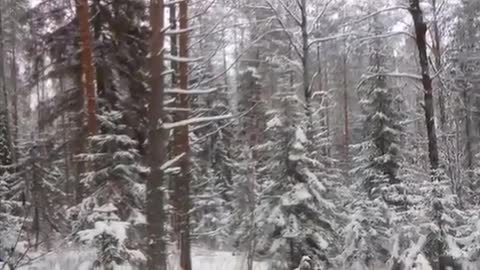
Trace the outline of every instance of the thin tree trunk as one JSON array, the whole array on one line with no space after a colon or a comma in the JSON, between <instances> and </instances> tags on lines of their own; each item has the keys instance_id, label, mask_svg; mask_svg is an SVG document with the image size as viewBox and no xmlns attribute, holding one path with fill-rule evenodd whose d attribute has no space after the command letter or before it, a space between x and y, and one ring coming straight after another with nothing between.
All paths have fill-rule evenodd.
<instances>
[{"instance_id":1,"label":"thin tree trunk","mask_svg":"<svg viewBox=\"0 0 480 270\"><path fill-rule=\"evenodd\" d=\"M180 251L181 240L180 242L179 212L178 211L179 207L180 199L175 192L176 190L176 182L173 176L169 183L169 187L172 195L171 198L171 202L173 206L174 211L171 215L171 222L173 230L173 238L172 240L177 242L177 247ZM176 4L172 3L169 7L170 29L173 31L177 29L177 19ZM178 63L175 61L171 61L170 67L173 71L171 75L171 84L172 88L178 87ZM170 35L170 47L171 55L178 56L178 35ZM175 156L169 146L168 152L170 156Z\"/></svg>"},{"instance_id":2,"label":"thin tree trunk","mask_svg":"<svg viewBox=\"0 0 480 270\"><path fill-rule=\"evenodd\" d=\"M432 0L433 25L433 37L434 43L433 41L432 49L435 60L435 70L438 72L442 67L441 55L442 55L441 37L440 30L438 24L438 13L437 0ZM447 122L445 103L445 94L443 88L439 86L439 93L438 91L439 96L438 100L440 112L440 125L442 132L446 132L446 120ZM443 143L445 144L445 139L443 139ZM442 138L446 138L443 135Z\"/></svg>"},{"instance_id":3,"label":"thin tree trunk","mask_svg":"<svg viewBox=\"0 0 480 270\"><path fill-rule=\"evenodd\" d=\"M4 153L0 153L4 160L0 160L0 165L11 165L12 159L12 154L13 148L12 146L9 113L8 106L9 106L7 86L6 85L5 62L4 37L3 24L3 19L0 11L0 92L0 121L2 121L2 115L4 118L1 124L5 124L5 133L0 135L6 136L6 145L9 149L2 149L7 151Z\"/></svg>"},{"instance_id":4,"label":"thin tree trunk","mask_svg":"<svg viewBox=\"0 0 480 270\"><path fill-rule=\"evenodd\" d=\"M432 173L439 168L439 156L438 151L436 129L435 125L433 91L432 82L430 75L426 43L426 37L427 25L424 21L423 14L419 4L419 0L410 0L410 10L414 23L416 35L416 42L419 54L419 59L422 77L422 82L424 89L424 108L428 139L428 148L430 165Z\"/></svg>"},{"instance_id":5,"label":"thin tree trunk","mask_svg":"<svg viewBox=\"0 0 480 270\"><path fill-rule=\"evenodd\" d=\"M469 173L473 168L473 158L472 143L472 139L471 116L470 97L468 88L465 84L464 89L462 94L463 98L464 111L465 131L465 166Z\"/></svg>"},{"instance_id":6,"label":"thin tree trunk","mask_svg":"<svg viewBox=\"0 0 480 270\"><path fill-rule=\"evenodd\" d=\"M343 102L344 124L344 140L343 144L344 158L346 172L348 172L349 160L349 146L350 142L349 119L349 103L348 88L347 65L347 58L346 51L344 56L343 63Z\"/></svg>"},{"instance_id":7,"label":"thin tree trunk","mask_svg":"<svg viewBox=\"0 0 480 270\"><path fill-rule=\"evenodd\" d=\"M13 118L12 146L12 160L14 164L17 164L17 157L18 129L18 95L17 91L18 91L17 83L18 71L17 67L16 44L16 26L14 26L12 30L13 31L12 44L12 50L11 69L10 73L12 85L12 100L13 110L12 114Z\"/></svg>"},{"instance_id":8,"label":"thin tree trunk","mask_svg":"<svg viewBox=\"0 0 480 270\"><path fill-rule=\"evenodd\" d=\"M307 0L301 0L300 8L301 12L301 26L302 46L302 57L301 61L303 70L302 71L303 82L302 83L303 88L306 107L306 111L307 123L306 132L307 138L309 138L311 142L312 136L312 127L313 129L311 106L311 94L310 83L309 60L309 44L308 31L307 8Z\"/></svg>"},{"instance_id":9,"label":"thin tree trunk","mask_svg":"<svg viewBox=\"0 0 480 270\"><path fill-rule=\"evenodd\" d=\"M165 162L167 134L159 124L163 123L164 115L164 110L163 106L164 98L164 79L162 73L164 70L164 35L163 31L164 25L164 4L163 0L150 0L150 25L152 29L150 44L150 57L149 61L151 94L148 117L149 123L148 138L150 145L150 150L148 153L148 161L150 169L150 173L147 180L146 199L147 235L148 248L147 249L147 270L166 270L166 244L164 238L165 234L164 225L165 221L164 202L164 193L163 189L164 175L161 165Z\"/></svg>"},{"instance_id":10,"label":"thin tree trunk","mask_svg":"<svg viewBox=\"0 0 480 270\"><path fill-rule=\"evenodd\" d=\"M190 222L190 182L191 178L190 157L189 134L189 127L186 125L176 129L174 136L174 156L186 154L179 162L181 171L175 178L175 193L178 200L179 234L178 239L180 243L180 266L182 270L191 270ZM176 121L186 120L189 116L188 110L190 107L190 102L189 95L184 94L180 94L176 96L177 102L177 108L186 109L175 114ZM179 70L179 85L180 89L189 89L188 81L189 63L186 61L181 61L178 66ZM188 29L188 1L184 0L179 3L179 29L184 30ZM182 31L179 35L179 57L187 59L189 55L188 50L188 46L189 40L188 31Z\"/></svg>"},{"instance_id":11,"label":"thin tree trunk","mask_svg":"<svg viewBox=\"0 0 480 270\"><path fill-rule=\"evenodd\" d=\"M82 54L81 62L83 75L83 81L85 94L87 105L87 127L89 135L95 135L97 132L96 106L95 83L94 85L95 76L93 60L93 53L91 36L89 8L88 4L88 0L78 0L77 9L79 21L80 35Z\"/></svg>"},{"instance_id":12,"label":"thin tree trunk","mask_svg":"<svg viewBox=\"0 0 480 270\"><path fill-rule=\"evenodd\" d=\"M67 128L68 118L66 117L66 113L62 113L61 119L63 143L64 145L64 151L65 175L65 185L64 189L67 196L69 196L73 193L72 190L71 179L71 175L70 150L70 146L68 136L68 132ZM64 80L63 75L60 75L59 82L60 86L60 90L63 94L65 90Z\"/></svg>"},{"instance_id":13,"label":"thin tree trunk","mask_svg":"<svg viewBox=\"0 0 480 270\"><path fill-rule=\"evenodd\" d=\"M174 32L177 28L177 19L176 4L171 4L169 7L170 29ZM170 45L171 55L176 56L178 55L178 36L176 35L171 35L170 38ZM172 87L174 87L177 85L178 63L175 61L171 61L171 66L169 67L173 70L171 80L172 78Z\"/></svg>"},{"instance_id":14,"label":"thin tree trunk","mask_svg":"<svg viewBox=\"0 0 480 270\"><path fill-rule=\"evenodd\" d=\"M324 104L325 108L325 120L326 132L327 140L326 151L326 155L327 157L331 157L331 141L330 122L329 95L328 97L329 88L328 65L325 65L324 72L323 71L324 76L324 80L323 78L324 84L325 100ZM324 55L323 60L324 58L327 63L327 49L325 49L323 54Z\"/></svg>"}]
</instances>

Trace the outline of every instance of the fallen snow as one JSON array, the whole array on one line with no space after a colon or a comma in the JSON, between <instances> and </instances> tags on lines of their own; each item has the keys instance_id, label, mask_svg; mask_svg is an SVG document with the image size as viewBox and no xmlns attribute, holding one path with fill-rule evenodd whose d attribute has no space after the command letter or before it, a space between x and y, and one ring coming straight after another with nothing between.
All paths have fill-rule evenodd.
<instances>
[{"instance_id":1,"label":"fallen snow","mask_svg":"<svg viewBox=\"0 0 480 270\"><path fill-rule=\"evenodd\" d=\"M71 250L60 253L54 253L48 254L35 262L34 264L27 266L20 267L19 270L91 270L91 267L95 259L96 251L94 250ZM239 253L228 252L224 251L211 251L198 249L194 249L193 253L192 264L195 270L246 270L246 257ZM254 265L253 270L271 270L270 266L268 262L255 262ZM177 260L175 255L169 255L168 270L179 270L179 267L175 267L175 263ZM124 265L122 266L116 266L114 270L140 270L130 265Z\"/></svg>"}]
</instances>

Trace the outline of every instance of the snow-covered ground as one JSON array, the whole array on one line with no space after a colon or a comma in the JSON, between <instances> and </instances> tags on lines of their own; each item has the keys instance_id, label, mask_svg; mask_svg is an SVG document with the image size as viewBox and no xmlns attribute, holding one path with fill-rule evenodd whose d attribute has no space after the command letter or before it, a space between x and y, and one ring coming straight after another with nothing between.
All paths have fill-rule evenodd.
<instances>
[{"instance_id":1,"label":"snow-covered ground","mask_svg":"<svg viewBox=\"0 0 480 270\"><path fill-rule=\"evenodd\" d=\"M95 250L70 250L59 253L52 253L46 255L31 265L19 268L19 270L90 270L95 257ZM246 257L240 254L233 254L232 252L220 251L214 251L195 249L192 263L195 270L246 270ZM416 268L411 270L432 270L426 259L420 256L416 261ZM269 262L254 262L254 270L276 270L271 267ZM462 269L467 270L476 270L480 269L478 263L464 263ZM175 265L176 258L172 254L169 258L168 270L180 270ZM140 270L133 267L126 265L115 267L115 270Z\"/></svg>"},{"instance_id":2,"label":"snow-covered ground","mask_svg":"<svg viewBox=\"0 0 480 270\"><path fill-rule=\"evenodd\" d=\"M92 263L95 259L95 251L70 250L57 254L54 253L46 255L31 265L22 267L18 270L91 270ZM236 255L230 252L217 251L195 250L194 253L192 264L195 270L245 270L246 260L245 256L240 255ZM254 262L254 270L270 270L268 262ZM169 262L169 270L178 270L174 265L175 257L170 255ZM116 267L115 270L138 270L133 267L125 265Z\"/></svg>"}]
</instances>

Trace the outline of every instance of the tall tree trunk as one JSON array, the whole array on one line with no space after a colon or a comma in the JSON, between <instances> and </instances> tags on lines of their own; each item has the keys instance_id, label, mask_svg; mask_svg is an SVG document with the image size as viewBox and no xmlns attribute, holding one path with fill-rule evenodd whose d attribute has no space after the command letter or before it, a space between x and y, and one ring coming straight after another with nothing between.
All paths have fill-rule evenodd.
<instances>
[{"instance_id":1,"label":"tall tree trunk","mask_svg":"<svg viewBox=\"0 0 480 270\"><path fill-rule=\"evenodd\" d=\"M172 2L169 7L170 29L174 32L177 28L177 11L176 4ZM176 35L171 35L170 38L170 45L171 55L176 56L178 55L178 36ZM171 79L172 81L172 87L177 87L178 63L175 61L171 61L170 69L171 68L173 72L172 73Z\"/></svg>"},{"instance_id":2,"label":"tall tree trunk","mask_svg":"<svg viewBox=\"0 0 480 270\"><path fill-rule=\"evenodd\" d=\"M423 14L419 4L419 0L410 0L410 6L409 10L413 19L416 33L416 42L418 50L422 77L422 82L424 90L424 108L428 139L428 148L430 165L432 173L439 168L439 156L438 151L436 129L435 125L433 91L432 82L430 75L427 52L426 35L427 25L424 21Z\"/></svg>"},{"instance_id":3,"label":"tall tree trunk","mask_svg":"<svg viewBox=\"0 0 480 270\"><path fill-rule=\"evenodd\" d=\"M13 109L12 116L13 120L12 143L12 160L15 165L17 162L17 157L18 129L18 93L17 80L18 75L16 47L16 25L14 25L12 31L13 31L12 36L12 56L11 61L10 72L12 87L12 105Z\"/></svg>"},{"instance_id":4,"label":"tall tree trunk","mask_svg":"<svg viewBox=\"0 0 480 270\"><path fill-rule=\"evenodd\" d=\"M302 84L304 92L305 103L306 107L306 113L307 121L306 134L310 141L312 138L312 131L313 125L312 121L311 100L310 77L309 62L309 44L308 31L307 8L307 0L301 0L300 6L301 14L301 23L302 49L302 60L301 58L302 66L302 78L303 76Z\"/></svg>"},{"instance_id":5,"label":"tall tree trunk","mask_svg":"<svg viewBox=\"0 0 480 270\"><path fill-rule=\"evenodd\" d=\"M323 78L325 97L324 103L325 111L325 119L324 124L326 128L326 135L327 139L326 144L326 155L327 157L331 157L331 142L330 121L330 112L329 105L330 107L329 100L329 79L328 72L329 74L328 65L325 65L324 71L323 74L324 78ZM328 61L327 54L327 49L323 50L323 59L325 59L325 61Z\"/></svg>"},{"instance_id":6,"label":"tall tree trunk","mask_svg":"<svg viewBox=\"0 0 480 270\"><path fill-rule=\"evenodd\" d=\"M344 139L343 146L344 156L345 168L345 172L348 173L349 161L349 149L350 139L349 116L349 104L348 87L347 64L348 56L347 58L346 51L344 56L343 63L343 102L344 124Z\"/></svg>"},{"instance_id":7,"label":"tall tree trunk","mask_svg":"<svg viewBox=\"0 0 480 270\"><path fill-rule=\"evenodd\" d=\"M441 35L438 23L438 11L437 0L432 0L432 5L433 21L432 25L433 29L433 38L432 51L434 56L435 62L435 67L436 73L440 71L442 67L442 61L441 57L442 53ZM439 90L438 92L439 96L438 100L440 113L440 127L442 132L446 132L445 127L446 129L446 120L447 122L445 103L445 94L443 88L439 86ZM443 140L443 143L445 143L445 136L442 136ZM438 85L442 84L439 81Z\"/></svg>"},{"instance_id":8,"label":"tall tree trunk","mask_svg":"<svg viewBox=\"0 0 480 270\"><path fill-rule=\"evenodd\" d=\"M190 182L191 178L190 157L189 134L189 127L186 125L175 129L174 137L174 156L184 154L184 157L178 162L181 169L180 173L176 175L174 180L175 186L175 196L178 201L177 207L179 232L178 239L180 247L180 266L182 270L191 270L190 222ZM179 3L179 28L181 32L179 35L179 57L186 59L189 57L188 51L189 41L188 30L188 1L184 0ZM183 109L175 114L175 120L180 121L189 118L190 99L188 94L178 94L176 98L177 102L177 107ZM188 82L189 64L187 60L183 60L178 63L179 75L178 77L180 89L188 90Z\"/></svg>"},{"instance_id":9,"label":"tall tree trunk","mask_svg":"<svg viewBox=\"0 0 480 270\"><path fill-rule=\"evenodd\" d=\"M68 134L68 122L69 124L68 118L65 112L63 112L61 118L62 133L62 137L64 148L63 156L64 154L65 172L64 170L65 176L65 185L64 190L68 197L73 194L72 189L71 177L71 173L70 144ZM60 75L59 80L60 90L63 94L65 91L65 86L64 79L63 75Z\"/></svg>"},{"instance_id":10,"label":"tall tree trunk","mask_svg":"<svg viewBox=\"0 0 480 270\"><path fill-rule=\"evenodd\" d=\"M147 237L148 244L147 253L147 270L166 270L166 244L164 238L165 234L164 225L165 221L163 184L164 182L164 173L161 167L165 161L167 134L160 125L163 121L164 117L164 110L163 106L164 98L164 80L163 76L164 66L164 34L163 30L164 26L164 4L163 0L150 0L150 25L152 29L150 44L150 56L149 63L151 95L148 114L149 125L148 138L150 145L150 150L147 158L150 169L150 173L147 180L146 199Z\"/></svg>"},{"instance_id":11,"label":"tall tree trunk","mask_svg":"<svg viewBox=\"0 0 480 270\"><path fill-rule=\"evenodd\" d=\"M87 104L87 127L89 135L94 135L97 133L96 104L95 83L94 85L95 76L93 58L92 40L90 25L90 20L88 0L78 0L77 9L79 21L80 35L82 55L81 62L85 95Z\"/></svg>"},{"instance_id":12,"label":"tall tree trunk","mask_svg":"<svg viewBox=\"0 0 480 270\"><path fill-rule=\"evenodd\" d=\"M169 182L169 188L173 196L171 196L171 202L174 207L174 211L171 215L171 223L173 230L173 240L177 242L177 247L180 251L180 244L179 238L180 234L179 225L179 213L178 211L179 207L180 199L175 192L176 188L175 189L176 183L174 177L172 177ZM175 31L177 28L177 3L172 3L169 7L170 30ZM170 66L171 70L173 71L171 75L171 87L174 88L178 87L178 63L175 61L171 61ZM178 56L178 35L170 35L170 47L171 55ZM170 146L168 152L170 156L175 156Z\"/></svg>"},{"instance_id":13,"label":"tall tree trunk","mask_svg":"<svg viewBox=\"0 0 480 270\"><path fill-rule=\"evenodd\" d=\"M472 141L473 133L472 135L471 118L471 108L470 104L471 104L468 86L465 83L462 95L464 108L465 135L465 167L468 171L468 172L471 177L470 173L473 168L473 160Z\"/></svg>"},{"instance_id":14,"label":"tall tree trunk","mask_svg":"<svg viewBox=\"0 0 480 270\"><path fill-rule=\"evenodd\" d=\"M11 165L12 161L12 154L13 150L11 138L10 120L9 118L10 116L8 108L9 104L7 87L6 83L5 62L4 35L4 30L3 19L0 11L0 90L0 142L0 165ZM3 168L0 172L1 175L3 172ZM2 6L0 4L0 9L1 11Z\"/></svg>"}]
</instances>

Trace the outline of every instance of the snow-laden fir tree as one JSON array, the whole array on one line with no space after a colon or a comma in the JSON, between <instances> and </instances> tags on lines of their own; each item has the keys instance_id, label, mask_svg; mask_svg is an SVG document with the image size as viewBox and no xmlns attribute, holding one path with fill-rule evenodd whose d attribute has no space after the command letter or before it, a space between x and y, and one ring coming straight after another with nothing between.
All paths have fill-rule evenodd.
<instances>
[{"instance_id":1,"label":"snow-laden fir tree","mask_svg":"<svg viewBox=\"0 0 480 270\"><path fill-rule=\"evenodd\" d=\"M374 200L367 200L363 199L364 194L357 194L361 199L356 200L348 206L352 211L352 215L348 224L343 230L344 234L344 245L343 250L340 256L341 260L340 264L346 269L364 270L380 268L384 267L390 256L390 240L389 227L392 226L390 218L391 214L387 204L382 199L378 198Z\"/></svg>"},{"instance_id":2,"label":"snow-laden fir tree","mask_svg":"<svg viewBox=\"0 0 480 270\"><path fill-rule=\"evenodd\" d=\"M85 197L80 205L76 205L69 210L69 216L73 227L73 231L84 230L90 231L92 227L97 227L96 223L99 217L98 209L110 204L109 208L115 207L116 224L123 224L130 223L131 226L124 226L125 234L120 241L121 245L126 245L130 248L136 250L142 237L142 229L145 223L143 215L145 186L143 181L146 170L142 165L138 151L138 142L127 135L126 126L123 122L124 113L112 110L103 112L99 117L103 134L94 135L89 138L93 152L79 155L78 158L89 165L90 171L85 172L82 182L85 192ZM105 234L104 241L117 241ZM125 261L132 257L122 257ZM134 256L135 261L138 256Z\"/></svg>"},{"instance_id":3,"label":"snow-laden fir tree","mask_svg":"<svg viewBox=\"0 0 480 270\"><path fill-rule=\"evenodd\" d=\"M228 230L229 218L232 214L232 207L231 202L234 197L232 176L233 177L233 169L238 169L234 164L234 160L232 156L233 140L233 125L232 120L228 119L227 120L215 121L208 126L191 133L192 147L192 154L193 178L194 182L192 194L195 194L192 201L196 210L192 215L193 223L194 233L199 235L198 239L213 248L228 245L230 244L230 235ZM213 97L204 97L205 103L198 100L195 104L203 108L210 108L212 115L222 115L228 112L230 103L227 98L227 94L221 90L217 91L221 91Z\"/></svg>"},{"instance_id":4,"label":"snow-laden fir tree","mask_svg":"<svg viewBox=\"0 0 480 270\"><path fill-rule=\"evenodd\" d=\"M91 218L94 223L94 228L90 229L82 230L77 233L78 240L83 244L92 245L97 249L97 257L94 263L93 267L101 267L101 269L109 270L113 270L116 265L121 265L125 264L132 259L128 249L125 246L125 242L127 238L127 229L130 224L127 222L122 222L116 213L118 210L113 203L107 202L106 204L94 208ZM140 253L133 252L134 256L135 255Z\"/></svg>"},{"instance_id":5,"label":"snow-laden fir tree","mask_svg":"<svg viewBox=\"0 0 480 270\"><path fill-rule=\"evenodd\" d=\"M451 105L454 109L453 113L458 120L455 122L459 131L462 136L458 138L461 148L457 150L462 156L457 166L461 166L463 170L452 169L456 174L449 172L449 174L456 184L457 193L465 198L467 203L476 205L479 201L478 191L480 186L479 178L480 172L477 167L479 161L478 134L477 136L478 124L478 116L476 112L480 106L480 100L478 96L480 73L478 72L479 60L477 56L480 52L480 47L477 42L480 37L479 25L480 5L477 1L462 1L456 8L455 13L459 14L458 19L459 21L452 30L454 36L452 50L446 52L447 56L451 61L448 70L449 76L447 81L449 87L455 91L456 102ZM451 168L455 160L449 160L451 164L447 164L447 168ZM451 145L456 146L455 141Z\"/></svg>"},{"instance_id":6,"label":"snow-laden fir tree","mask_svg":"<svg viewBox=\"0 0 480 270\"><path fill-rule=\"evenodd\" d=\"M369 269L373 267L384 267L390 257L390 242L391 209L401 206L405 203L402 193L401 179L398 172L403 163L402 142L403 133L401 125L402 116L399 112L397 95L399 95L398 90L393 85L394 81L388 78L391 49L382 39L375 39L368 45L369 55L369 67L360 83L358 90L364 115L364 141L354 146L356 153L354 160L356 166L352 171L351 175L356 175L361 177L354 180L352 188L358 191L357 195L352 197L356 200L348 205L352 217L349 224L344 228L345 246L341 259L346 267L356 267L353 269ZM373 34L380 35L386 30L378 15L373 18Z\"/></svg>"},{"instance_id":7,"label":"snow-laden fir tree","mask_svg":"<svg viewBox=\"0 0 480 270\"><path fill-rule=\"evenodd\" d=\"M402 162L402 129L401 125L402 117L397 107L396 101L399 90L392 86L392 82L387 76L388 70L387 65L389 60L388 57L390 51L383 42L377 39L374 45L371 49L370 66L367 72L365 81L361 81L359 93L363 110L365 114L364 130L366 134L364 142L359 145L359 154L355 160L359 165L354 171L363 175L362 185L367 192L369 198L373 199L384 196L384 192L386 187L400 183L398 172ZM382 32L376 31L377 35Z\"/></svg>"},{"instance_id":8,"label":"snow-laden fir tree","mask_svg":"<svg viewBox=\"0 0 480 270\"><path fill-rule=\"evenodd\" d=\"M0 113L0 163L2 167L0 169L0 173L2 174L7 172L7 168L11 165L12 165L12 157L9 131L10 127L9 126L8 115L8 111L3 109Z\"/></svg>"},{"instance_id":9,"label":"snow-laden fir tree","mask_svg":"<svg viewBox=\"0 0 480 270\"><path fill-rule=\"evenodd\" d=\"M280 94L278 105L275 110L269 112L269 119L265 133L266 138L264 144L258 146L259 150L264 161L259 169L257 197L258 195L258 204L255 210L255 221L257 248L259 254L266 256L273 256L276 260L286 263L291 266L297 265L303 256L309 256L318 264L314 267L330 263L327 258L336 253L339 241L338 227L342 220L341 215L333 202L334 194L326 195L336 191L329 188L328 178L319 178L315 171L323 166L317 160L310 158L307 149L308 141L301 120L304 116L301 103L296 95L292 93Z\"/></svg>"}]
</instances>

